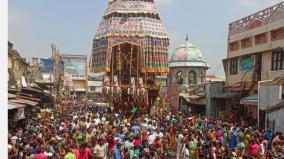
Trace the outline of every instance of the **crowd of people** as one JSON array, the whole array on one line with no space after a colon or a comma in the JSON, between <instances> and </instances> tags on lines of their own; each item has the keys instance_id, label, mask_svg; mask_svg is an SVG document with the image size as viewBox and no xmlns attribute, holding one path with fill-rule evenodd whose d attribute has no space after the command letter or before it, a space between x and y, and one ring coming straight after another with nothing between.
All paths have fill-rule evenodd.
<instances>
[{"instance_id":1,"label":"crowd of people","mask_svg":"<svg viewBox=\"0 0 284 159\"><path fill-rule=\"evenodd\" d=\"M127 117L121 112L103 107L83 105L74 103L68 106L57 106L56 109L45 109L40 111L36 118L32 118L24 127L19 127L9 131L8 139L9 159L112 159L194 159L240 159L244 158L275 159L284 159L284 146L283 135L279 132L274 132L270 129L264 130L258 130L242 121L231 123L199 115L195 115L180 113L167 112L167 111L150 114L146 114L131 118Z\"/></svg>"}]
</instances>

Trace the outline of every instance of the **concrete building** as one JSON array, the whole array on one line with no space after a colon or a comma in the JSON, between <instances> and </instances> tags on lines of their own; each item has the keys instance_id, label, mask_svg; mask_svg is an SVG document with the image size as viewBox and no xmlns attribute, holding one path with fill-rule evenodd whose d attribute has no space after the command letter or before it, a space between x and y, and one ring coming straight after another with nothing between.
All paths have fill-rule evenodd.
<instances>
[{"instance_id":1,"label":"concrete building","mask_svg":"<svg viewBox=\"0 0 284 159\"><path fill-rule=\"evenodd\" d=\"M226 112L238 112L234 115L248 116L256 120L258 107L257 99L258 95L258 81L269 80L279 77L279 76L284 73L284 50L283 52L284 44L284 2L280 3L253 14L231 23L229 26L228 45L227 58L223 60L223 63L226 75L226 84L224 88L224 94L219 96L224 99Z\"/></svg>"},{"instance_id":2,"label":"concrete building","mask_svg":"<svg viewBox=\"0 0 284 159\"><path fill-rule=\"evenodd\" d=\"M258 85L259 89L258 98L257 102L259 107L258 116L259 116L258 125L263 128L268 128L268 127L275 131L279 131L283 133L284 133L284 117L283 119L284 113L284 93L283 89L284 83L284 76L281 76L273 80L264 81L260 81Z\"/></svg>"},{"instance_id":3,"label":"concrete building","mask_svg":"<svg viewBox=\"0 0 284 159\"><path fill-rule=\"evenodd\" d=\"M170 87L171 93L171 101L179 101L171 104L178 104L179 110L185 111L189 111L193 113L205 113L205 88L204 90L206 79L206 72L209 67L203 57L201 51L190 43L187 36L184 44L177 48L171 56L170 61L170 67L169 80L168 80ZM171 92L177 92L174 90L178 90L178 94ZM174 97L175 94L178 97Z\"/></svg>"},{"instance_id":4,"label":"concrete building","mask_svg":"<svg viewBox=\"0 0 284 159\"><path fill-rule=\"evenodd\" d=\"M28 69L29 65L26 61L26 59L21 57L21 56L17 50L13 48L13 44L10 42L8 42L8 68L9 76L8 87L18 87L20 88L24 85L22 84L26 85L26 81L28 73Z\"/></svg>"},{"instance_id":5,"label":"concrete building","mask_svg":"<svg viewBox=\"0 0 284 159\"><path fill-rule=\"evenodd\" d=\"M61 56L62 60L64 63L64 89L68 91L75 90L76 94L79 95L83 95L87 97L88 95L88 69L87 56L85 55L62 54Z\"/></svg>"}]
</instances>

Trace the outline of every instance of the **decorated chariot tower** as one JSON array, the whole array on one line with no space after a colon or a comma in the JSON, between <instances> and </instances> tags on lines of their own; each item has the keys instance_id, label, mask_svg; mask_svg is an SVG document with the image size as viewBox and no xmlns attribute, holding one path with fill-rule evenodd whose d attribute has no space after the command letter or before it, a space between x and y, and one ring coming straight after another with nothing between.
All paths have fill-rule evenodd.
<instances>
[{"instance_id":1,"label":"decorated chariot tower","mask_svg":"<svg viewBox=\"0 0 284 159\"><path fill-rule=\"evenodd\" d=\"M109 0L107 8L93 40L93 45L90 70L93 72L105 72L106 74L104 78L103 90L106 100L113 103L115 107L122 109L129 109L132 107L136 107L144 112L148 111L151 105L159 94L159 89L155 82L156 76L166 74L169 70L169 56L168 52L169 40L159 14L155 5L155 0Z\"/></svg>"}]
</instances>

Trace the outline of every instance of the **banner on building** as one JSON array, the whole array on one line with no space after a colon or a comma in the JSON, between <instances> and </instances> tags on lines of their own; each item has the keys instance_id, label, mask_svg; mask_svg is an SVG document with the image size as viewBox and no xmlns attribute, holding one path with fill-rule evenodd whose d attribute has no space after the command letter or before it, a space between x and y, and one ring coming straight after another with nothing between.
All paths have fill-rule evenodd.
<instances>
[{"instance_id":1,"label":"banner on building","mask_svg":"<svg viewBox=\"0 0 284 159\"><path fill-rule=\"evenodd\" d=\"M246 57L242 57L240 61L240 71L249 71L253 69L254 65L254 60L252 56L244 56Z\"/></svg>"},{"instance_id":2,"label":"banner on building","mask_svg":"<svg viewBox=\"0 0 284 159\"><path fill-rule=\"evenodd\" d=\"M51 59L41 59L41 63L40 68L41 66L41 72L44 73L49 73L53 72L53 60Z\"/></svg>"},{"instance_id":3,"label":"banner on building","mask_svg":"<svg viewBox=\"0 0 284 159\"><path fill-rule=\"evenodd\" d=\"M85 80L87 79L86 74L86 65L87 67L86 60L84 59L73 59L69 58L71 59L64 59L65 74L66 73L70 75L72 80Z\"/></svg>"},{"instance_id":4,"label":"banner on building","mask_svg":"<svg viewBox=\"0 0 284 159\"><path fill-rule=\"evenodd\" d=\"M41 59L40 67L41 67L40 69L42 73L46 74L48 73L52 73L53 71L53 69L54 63L52 59ZM64 65L65 65L63 61L62 60L60 66L61 72L64 72Z\"/></svg>"},{"instance_id":5,"label":"banner on building","mask_svg":"<svg viewBox=\"0 0 284 159\"><path fill-rule=\"evenodd\" d=\"M20 120L25 118L24 108L18 108L17 111L17 120Z\"/></svg>"}]
</instances>

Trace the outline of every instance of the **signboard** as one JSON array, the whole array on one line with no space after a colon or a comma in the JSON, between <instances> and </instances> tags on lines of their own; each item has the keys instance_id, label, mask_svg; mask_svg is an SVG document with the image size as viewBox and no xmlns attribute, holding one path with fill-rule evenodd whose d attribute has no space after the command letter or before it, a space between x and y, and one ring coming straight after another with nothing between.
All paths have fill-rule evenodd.
<instances>
[{"instance_id":1,"label":"signboard","mask_svg":"<svg viewBox=\"0 0 284 159\"><path fill-rule=\"evenodd\" d=\"M253 69L254 65L254 58L253 60L252 56L244 56L246 57L242 57L240 61L240 71L248 71Z\"/></svg>"},{"instance_id":2,"label":"signboard","mask_svg":"<svg viewBox=\"0 0 284 159\"><path fill-rule=\"evenodd\" d=\"M54 71L53 70L54 63L52 59L39 59L41 60L40 63L40 71L44 74L50 73ZM64 70L64 63L65 62L61 61L60 68L63 73Z\"/></svg>"},{"instance_id":3,"label":"signboard","mask_svg":"<svg viewBox=\"0 0 284 159\"><path fill-rule=\"evenodd\" d=\"M47 74L45 73L49 73L53 72L53 60L51 59L41 59L40 68L41 66L41 72Z\"/></svg>"},{"instance_id":4,"label":"signboard","mask_svg":"<svg viewBox=\"0 0 284 159\"><path fill-rule=\"evenodd\" d=\"M84 59L73 59L69 58L71 59L64 59L65 71L67 73L70 75L72 80L86 80L86 60Z\"/></svg>"}]
</instances>

